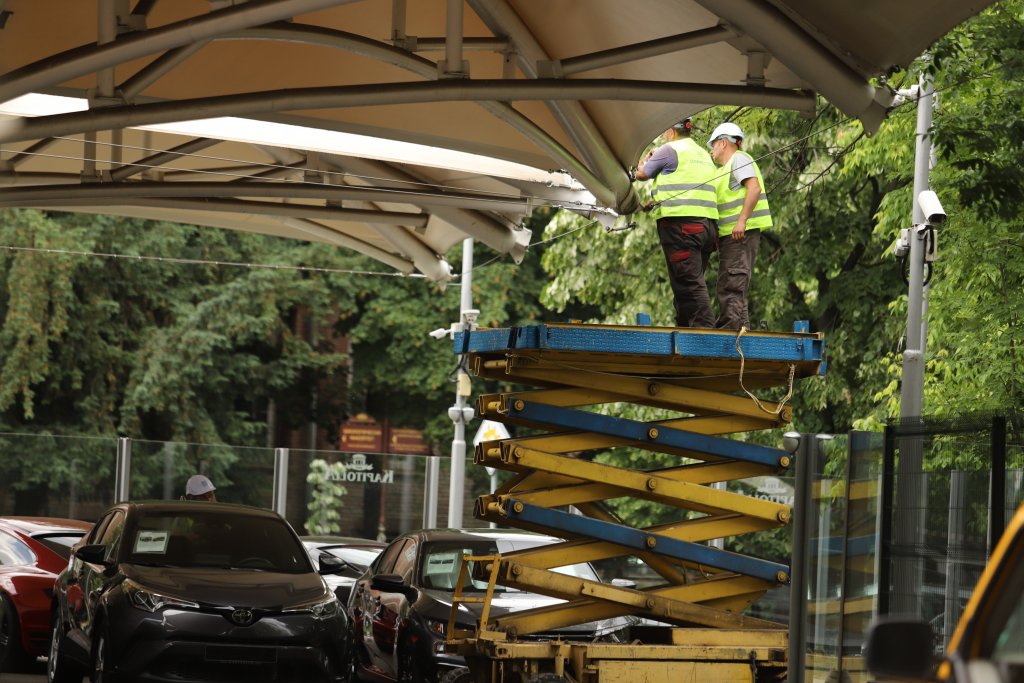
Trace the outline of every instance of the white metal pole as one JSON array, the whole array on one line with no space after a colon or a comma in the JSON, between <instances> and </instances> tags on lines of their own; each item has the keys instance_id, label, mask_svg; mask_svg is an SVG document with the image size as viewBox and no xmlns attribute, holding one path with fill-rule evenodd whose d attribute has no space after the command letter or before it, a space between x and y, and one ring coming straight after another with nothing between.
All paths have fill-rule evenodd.
<instances>
[{"instance_id":1,"label":"white metal pole","mask_svg":"<svg viewBox=\"0 0 1024 683\"><path fill-rule=\"evenodd\" d=\"M449 414L454 423L454 435L451 451L451 460L448 523L448 528L461 528L463 524L463 512L465 476L466 443L465 439L466 423L473 413L466 406L467 399L471 394L471 387L468 375L460 364L457 378L456 401ZM463 264L461 286L461 326L464 331L469 331L475 322L469 317L472 310L472 276L474 239L466 238L463 242Z\"/></svg>"},{"instance_id":2,"label":"white metal pole","mask_svg":"<svg viewBox=\"0 0 1024 683\"><path fill-rule=\"evenodd\" d=\"M905 352L902 373L900 418L921 416L923 408L924 363L923 352L927 324L923 317L924 295L925 231L921 229L926 220L918 201L919 194L929 188L929 170L931 158L932 93L933 89L931 81L922 77L919 90L913 194L912 228L910 234L908 309Z\"/></svg>"},{"instance_id":3,"label":"white metal pole","mask_svg":"<svg viewBox=\"0 0 1024 683\"><path fill-rule=\"evenodd\" d=\"M931 138L933 86L928 77L922 76L919 86L913 194L912 226L910 232L908 303L906 342L903 358L900 411L901 423L920 418L923 412L924 356L927 322L924 316L926 297L924 278L925 261L926 217L919 203L920 193L928 189L931 158ZM900 437L894 510L894 545L903 549L918 545L925 526L926 504L926 478L923 472L923 436ZM895 553L892 567L893 585L890 612L920 616L919 592L924 570L923 558Z\"/></svg>"}]
</instances>

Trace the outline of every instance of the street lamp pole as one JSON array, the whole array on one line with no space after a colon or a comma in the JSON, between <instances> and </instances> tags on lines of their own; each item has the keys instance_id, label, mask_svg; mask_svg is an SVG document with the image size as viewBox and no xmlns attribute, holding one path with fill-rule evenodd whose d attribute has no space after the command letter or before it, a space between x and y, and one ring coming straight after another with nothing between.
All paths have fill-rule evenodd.
<instances>
[{"instance_id":1,"label":"street lamp pole","mask_svg":"<svg viewBox=\"0 0 1024 683\"><path fill-rule=\"evenodd\" d=\"M448 523L448 528L461 528L463 524L463 513L465 478L466 440L466 424L473 418L474 408L466 403L472 392L470 378L464 367L465 356L460 354L457 375L455 404L447 411L454 424L454 436L451 451ZM479 311L472 308L473 238L466 238L463 242L463 251L460 310L460 323L462 332L475 329Z\"/></svg>"}]
</instances>

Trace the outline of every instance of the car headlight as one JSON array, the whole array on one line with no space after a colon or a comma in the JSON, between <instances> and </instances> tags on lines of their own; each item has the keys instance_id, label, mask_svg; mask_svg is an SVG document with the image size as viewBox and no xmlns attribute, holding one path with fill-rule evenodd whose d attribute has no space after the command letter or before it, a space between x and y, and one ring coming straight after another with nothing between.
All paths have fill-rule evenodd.
<instances>
[{"instance_id":1,"label":"car headlight","mask_svg":"<svg viewBox=\"0 0 1024 683\"><path fill-rule=\"evenodd\" d=\"M318 599L317 601L296 606L284 609L283 613L307 613L312 614L315 619L328 619L337 616L339 612L339 605L336 598L333 594L326 598Z\"/></svg>"},{"instance_id":2,"label":"car headlight","mask_svg":"<svg viewBox=\"0 0 1024 683\"><path fill-rule=\"evenodd\" d=\"M447 630L447 621L443 621L431 619L426 619L427 630L441 638L445 638Z\"/></svg>"},{"instance_id":3,"label":"car headlight","mask_svg":"<svg viewBox=\"0 0 1024 683\"><path fill-rule=\"evenodd\" d=\"M154 612L169 607L191 608L195 609L199 608L198 603L162 594L145 588L129 579L125 579L121 584L121 588L131 604L136 607L150 612Z\"/></svg>"}]
</instances>

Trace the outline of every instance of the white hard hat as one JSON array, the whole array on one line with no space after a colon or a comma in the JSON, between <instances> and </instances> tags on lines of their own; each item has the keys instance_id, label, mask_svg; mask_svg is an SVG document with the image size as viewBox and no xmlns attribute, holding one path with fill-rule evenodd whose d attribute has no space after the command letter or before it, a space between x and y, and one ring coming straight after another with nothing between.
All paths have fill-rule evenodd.
<instances>
[{"instance_id":1,"label":"white hard hat","mask_svg":"<svg viewBox=\"0 0 1024 683\"><path fill-rule=\"evenodd\" d=\"M708 140L707 145L709 148L718 139L722 137L729 137L735 143L744 138L744 135L739 126L731 122L725 122L715 128Z\"/></svg>"},{"instance_id":2,"label":"white hard hat","mask_svg":"<svg viewBox=\"0 0 1024 683\"><path fill-rule=\"evenodd\" d=\"M189 478L186 484L186 494L192 496L199 496L216 490L216 488L208 477L204 475L198 474Z\"/></svg>"}]
</instances>

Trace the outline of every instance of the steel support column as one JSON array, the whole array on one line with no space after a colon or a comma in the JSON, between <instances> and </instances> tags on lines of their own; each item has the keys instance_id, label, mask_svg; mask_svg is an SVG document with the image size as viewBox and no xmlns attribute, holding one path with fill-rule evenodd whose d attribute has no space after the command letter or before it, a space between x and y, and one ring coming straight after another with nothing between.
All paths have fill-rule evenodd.
<instances>
[{"instance_id":1,"label":"steel support column","mask_svg":"<svg viewBox=\"0 0 1024 683\"><path fill-rule=\"evenodd\" d=\"M286 516L289 455L289 449L285 448L276 448L274 452L274 464L272 498L272 509L284 518Z\"/></svg>"},{"instance_id":2,"label":"steel support column","mask_svg":"<svg viewBox=\"0 0 1024 683\"><path fill-rule=\"evenodd\" d=\"M115 475L115 481L114 502L118 503L130 500L131 457L132 453L132 442L130 438L126 437L119 437L117 443Z\"/></svg>"}]
</instances>

